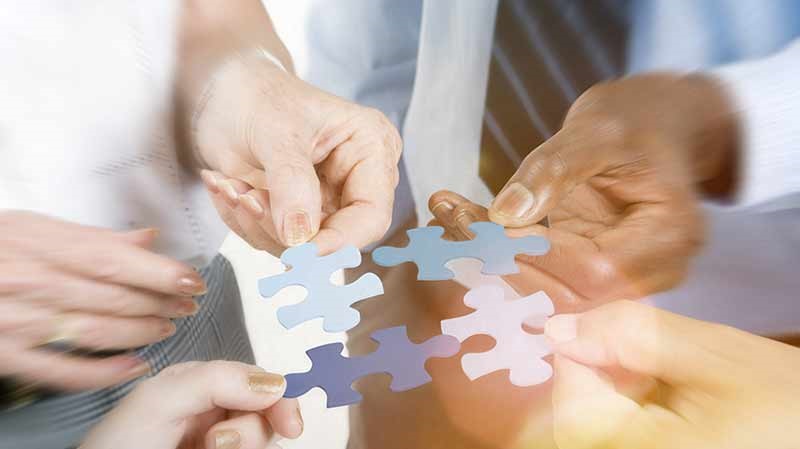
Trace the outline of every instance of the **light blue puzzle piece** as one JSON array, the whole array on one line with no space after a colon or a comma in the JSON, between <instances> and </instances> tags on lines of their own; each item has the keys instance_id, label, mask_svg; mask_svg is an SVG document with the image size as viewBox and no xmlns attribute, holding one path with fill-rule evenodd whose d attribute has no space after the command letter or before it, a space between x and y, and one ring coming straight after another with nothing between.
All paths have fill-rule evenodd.
<instances>
[{"instance_id":1,"label":"light blue puzzle piece","mask_svg":"<svg viewBox=\"0 0 800 449\"><path fill-rule=\"evenodd\" d=\"M519 238L511 238L506 235L503 226L488 222L477 222L470 225L470 230L475 233L475 238L467 241L448 241L441 238L444 232L444 228L436 226L412 229L407 232L409 243L406 247L381 247L372 252L372 258L375 263L382 266L393 266L407 262L413 262L418 266L418 280L444 280L454 278L454 273L445 266L448 261L459 258L474 258L483 261L482 273L489 275L505 275L519 272L514 258L517 254L538 255L545 254L549 249L549 242L542 236L527 236Z\"/></svg>"},{"instance_id":2,"label":"light blue puzzle piece","mask_svg":"<svg viewBox=\"0 0 800 449\"><path fill-rule=\"evenodd\" d=\"M278 319L285 328L290 329L304 322L317 318L323 318L323 329L327 332L343 332L356 326L360 320L360 314L350 306L359 301L383 294L383 287L379 278L373 273L364 274L354 282L346 285L336 285L330 282L331 275L340 269L357 267L361 262L361 255L357 248L349 246L327 256L319 257L316 245L311 242L285 250L280 259L290 269L281 274L259 280L259 293L266 298L272 297L284 288L295 285L304 287L307 293L303 302L282 307L277 312Z\"/></svg>"}]
</instances>

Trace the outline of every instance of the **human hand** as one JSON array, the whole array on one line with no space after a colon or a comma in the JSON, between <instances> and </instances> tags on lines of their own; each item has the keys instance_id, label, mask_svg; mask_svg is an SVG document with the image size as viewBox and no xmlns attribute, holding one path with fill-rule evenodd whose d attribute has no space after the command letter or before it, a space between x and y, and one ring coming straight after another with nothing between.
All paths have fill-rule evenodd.
<instances>
[{"instance_id":1,"label":"human hand","mask_svg":"<svg viewBox=\"0 0 800 449\"><path fill-rule=\"evenodd\" d=\"M800 389L797 373L800 368L800 349L728 327L679 316L642 304L630 302L615 302L579 315L557 315L546 323L545 332L556 352L553 397L555 438L560 449L606 449L709 448L746 449L759 447L780 448L797 448L796 424L800 419L800 410L797 406Z\"/></svg>"},{"instance_id":2,"label":"human hand","mask_svg":"<svg viewBox=\"0 0 800 449\"><path fill-rule=\"evenodd\" d=\"M56 341L65 343L72 347L90 350L110 350L135 348L162 340L176 332L171 319L196 313L197 305L191 297L205 292L204 281L191 267L148 250L157 234L153 229L125 232L118 232L70 223L28 212L2 211L0 215L0 376L10 376L60 389L73 390L95 389L120 383L145 374L149 369L146 363L130 355L120 355L104 358L85 358L52 352L37 346Z\"/></svg>"},{"instance_id":3,"label":"human hand","mask_svg":"<svg viewBox=\"0 0 800 449\"><path fill-rule=\"evenodd\" d=\"M136 449L144 447L151 449L253 449L274 448L277 435L296 439L302 432L303 424L296 399L282 399L286 384L284 377L266 372L255 366L229 361L189 362L168 367L156 376L143 382L133 391L92 430L82 444L80 449Z\"/></svg>"},{"instance_id":4,"label":"human hand","mask_svg":"<svg viewBox=\"0 0 800 449\"><path fill-rule=\"evenodd\" d=\"M362 247L382 237L390 225L395 188L399 178L398 165L401 149L401 140L393 125L378 111L353 104L319 90L264 59L252 57L230 61L221 68L194 120L193 135L199 155L211 171L203 171L202 176L220 215L230 228L256 248L277 253L283 248L313 240L324 254L347 244Z\"/></svg>"},{"instance_id":5,"label":"human hand","mask_svg":"<svg viewBox=\"0 0 800 449\"><path fill-rule=\"evenodd\" d=\"M603 302L619 299L632 299L671 288L684 278L690 258L705 240L703 219L698 203L699 193L720 197L731 189L732 165L735 161L735 124L724 96L712 82L697 77L681 78L665 74L637 76L597 85L586 92L573 104L560 131L529 154L489 208L488 218L509 228L519 228L519 233L544 235L551 241L551 251L544 256L521 258L528 264L571 289L576 308L587 307L580 299ZM547 215L550 229L535 224Z\"/></svg>"}]
</instances>

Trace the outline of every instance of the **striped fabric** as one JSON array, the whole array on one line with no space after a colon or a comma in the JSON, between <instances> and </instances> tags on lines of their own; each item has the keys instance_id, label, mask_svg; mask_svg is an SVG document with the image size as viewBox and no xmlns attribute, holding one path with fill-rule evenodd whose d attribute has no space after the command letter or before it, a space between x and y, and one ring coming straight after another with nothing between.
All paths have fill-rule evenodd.
<instances>
[{"instance_id":1,"label":"striped fabric","mask_svg":"<svg viewBox=\"0 0 800 449\"><path fill-rule=\"evenodd\" d=\"M234 360L254 364L254 358L245 326L244 318L237 281L231 264L219 254L201 273L206 281L208 289L207 294L197 299L201 305L198 313L194 316L176 320L177 332L172 338L138 350L139 356L150 362L155 373L169 366L183 361ZM63 449L77 446L85 433L95 423L135 386L134 382L98 391L64 395L55 395L19 409L0 413L0 449Z\"/></svg>"},{"instance_id":2,"label":"striped fabric","mask_svg":"<svg viewBox=\"0 0 800 449\"><path fill-rule=\"evenodd\" d=\"M624 70L627 29L626 14L627 0L499 0L481 141L480 176L496 195L529 152L557 131L569 106L585 89L599 81L619 76Z\"/></svg>"}]
</instances>

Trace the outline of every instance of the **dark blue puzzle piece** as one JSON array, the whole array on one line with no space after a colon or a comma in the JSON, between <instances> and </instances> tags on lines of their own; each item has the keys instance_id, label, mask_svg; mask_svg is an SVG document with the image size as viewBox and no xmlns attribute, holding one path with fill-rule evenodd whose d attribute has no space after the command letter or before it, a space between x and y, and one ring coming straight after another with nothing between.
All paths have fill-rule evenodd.
<instances>
[{"instance_id":1,"label":"dark blue puzzle piece","mask_svg":"<svg viewBox=\"0 0 800 449\"><path fill-rule=\"evenodd\" d=\"M380 247L373 251L372 258L375 263L382 266L393 266L407 262L413 262L418 266L418 280L444 280L454 278L454 273L445 266L448 261L459 258L474 258L483 261L482 273L489 275L505 275L519 272L515 259L516 254L541 255L549 251L549 243L545 238L538 236L529 236L518 238L511 238L506 235L503 227L494 223L486 222L477 222L470 225L470 230L475 233L475 238L467 241L448 241L441 238L444 232L444 228L436 226L408 230L409 242L406 247Z\"/></svg>"},{"instance_id":2,"label":"dark blue puzzle piece","mask_svg":"<svg viewBox=\"0 0 800 449\"><path fill-rule=\"evenodd\" d=\"M419 344L415 344L408 339L405 326L381 329L372 334L372 339L380 343L377 350L365 356L348 358L342 356L343 345L339 343L328 344L308 350L307 354L312 361L312 368L308 372L288 374L286 378L287 385L285 397L297 397L316 387L322 388L327 394L327 407L335 407L359 402L363 397L351 387L354 381L369 374L382 373L389 373L392 377L390 389L396 392L408 390L430 382L431 378L425 368L426 361L433 357L449 357L455 355L459 350L460 345L457 339L451 336L439 335Z\"/></svg>"}]
</instances>

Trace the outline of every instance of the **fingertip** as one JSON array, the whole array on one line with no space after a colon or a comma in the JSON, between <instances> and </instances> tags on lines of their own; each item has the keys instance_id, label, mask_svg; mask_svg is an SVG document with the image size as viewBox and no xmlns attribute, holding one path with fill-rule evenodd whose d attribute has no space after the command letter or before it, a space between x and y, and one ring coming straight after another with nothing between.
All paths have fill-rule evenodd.
<instances>
[{"instance_id":1,"label":"fingertip","mask_svg":"<svg viewBox=\"0 0 800 449\"><path fill-rule=\"evenodd\" d=\"M254 218L261 218L264 214L265 209L256 198L248 193L240 197L241 203L246 211L250 213Z\"/></svg>"},{"instance_id":2,"label":"fingertip","mask_svg":"<svg viewBox=\"0 0 800 449\"><path fill-rule=\"evenodd\" d=\"M285 245L290 247L306 243L314 237L311 219L308 213L304 210L297 210L286 213L282 221L282 238Z\"/></svg>"},{"instance_id":3,"label":"fingertip","mask_svg":"<svg viewBox=\"0 0 800 449\"><path fill-rule=\"evenodd\" d=\"M220 191L217 178L215 173L210 170L204 169L200 171L200 175L201 179L208 190L212 193L219 193Z\"/></svg>"},{"instance_id":4,"label":"fingertip","mask_svg":"<svg viewBox=\"0 0 800 449\"><path fill-rule=\"evenodd\" d=\"M279 401L266 412L266 416L272 427L275 432L285 438L294 439L302 435L304 428L304 423L298 400L294 399L283 398Z\"/></svg>"}]
</instances>

